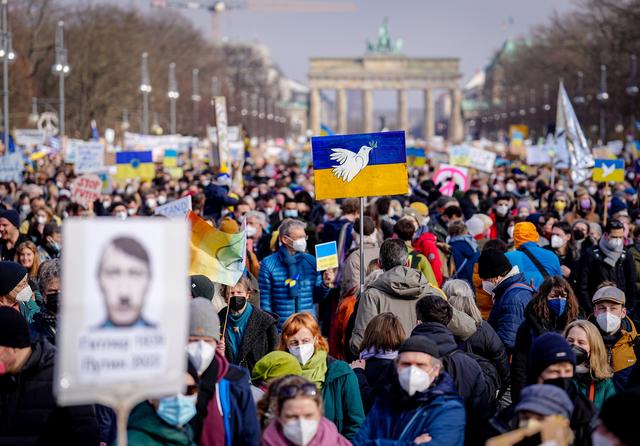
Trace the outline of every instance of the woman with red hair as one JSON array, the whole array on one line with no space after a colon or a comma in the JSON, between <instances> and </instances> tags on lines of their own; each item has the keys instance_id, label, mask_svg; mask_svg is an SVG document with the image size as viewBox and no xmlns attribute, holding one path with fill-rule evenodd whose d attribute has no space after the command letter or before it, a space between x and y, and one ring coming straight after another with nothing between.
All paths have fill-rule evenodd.
<instances>
[{"instance_id":1,"label":"woman with red hair","mask_svg":"<svg viewBox=\"0 0 640 446\"><path fill-rule=\"evenodd\" d=\"M279 350L287 351L297 358L302 367L302 376L314 383L321 390L324 408L324 416L336 424L338 431L348 439L352 439L364 420L364 412L357 377L347 363L328 356L328 343L322 336L318 323L310 313L302 312L291 315L283 324Z\"/></svg>"}]
</instances>

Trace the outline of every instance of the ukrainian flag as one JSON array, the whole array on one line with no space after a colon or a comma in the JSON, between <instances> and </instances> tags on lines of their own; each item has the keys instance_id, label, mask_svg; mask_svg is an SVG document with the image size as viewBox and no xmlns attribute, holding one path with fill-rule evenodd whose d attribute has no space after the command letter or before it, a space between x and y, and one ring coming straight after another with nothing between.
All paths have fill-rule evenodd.
<instances>
[{"instance_id":1,"label":"ukrainian flag","mask_svg":"<svg viewBox=\"0 0 640 446\"><path fill-rule=\"evenodd\" d=\"M140 178L142 180L150 180L154 178L155 174L155 167L152 158L152 151L132 151L130 152L120 152L116 153L116 167L117 169L115 177L116 180L124 180L136 178Z\"/></svg>"},{"instance_id":2,"label":"ukrainian flag","mask_svg":"<svg viewBox=\"0 0 640 446\"><path fill-rule=\"evenodd\" d=\"M316 199L395 195L403 195L408 193L408 180L406 162L405 135L402 131L393 132L317 137L312 137L312 150Z\"/></svg>"},{"instance_id":3,"label":"ukrainian flag","mask_svg":"<svg viewBox=\"0 0 640 446\"><path fill-rule=\"evenodd\" d=\"M406 150L409 165L417 167L424 166L426 163L426 153L424 148L412 147L408 147Z\"/></svg>"},{"instance_id":4,"label":"ukrainian flag","mask_svg":"<svg viewBox=\"0 0 640 446\"><path fill-rule=\"evenodd\" d=\"M178 166L177 157L177 151L174 149L165 149L164 153L163 162L163 166L167 168L175 168Z\"/></svg>"},{"instance_id":5,"label":"ukrainian flag","mask_svg":"<svg viewBox=\"0 0 640 446\"><path fill-rule=\"evenodd\" d=\"M623 182L625 177L624 164L624 160L620 159L608 160L610 159L594 159L593 177L593 181L598 182Z\"/></svg>"}]
</instances>

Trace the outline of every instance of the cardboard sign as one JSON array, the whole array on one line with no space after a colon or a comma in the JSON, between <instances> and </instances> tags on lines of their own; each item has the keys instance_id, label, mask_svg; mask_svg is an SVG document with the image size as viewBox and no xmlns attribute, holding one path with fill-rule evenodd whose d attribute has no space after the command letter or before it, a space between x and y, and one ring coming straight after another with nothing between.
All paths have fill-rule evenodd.
<instances>
[{"instance_id":1,"label":"cardboard sign","mask_svg":"<svg viewBox=\"0 0 640 446\"><path fill-rule=\"evenodd\" d=\"M186 222L160 219L136 219L122 221L110 218L94 219L73 218L65 221L63 228L64 248L61 303L58 324L57 352L55 368L54 391L60 406L99 402L117 408L130 406L139 401L179 393L183 388L185 368L189 295L188 278L188 226Z\"/></svg>"},{"instance_id":2,"label":"cardboard sign","mask_svg":"<svg viewBox=\"0 0 640 446\"><path fill-rule=\"evenodd\" d=\"M450 152L450 164L452 164L463 167L470 167L485 172L492 172L495 166L496 154L490 151L466 145L452 146Z\"/></svg>"},{"instance_id":3,"label":"cardboard sign","mask_svg":"<svg viewBox=\"0 0 640 446\"><path fill-rule=\"evenodd\" d=\"M443 195L452 196L455 191L457 186L460 190L465 191L469 188L468 172L468 168L454 166L446 164L441 164L438 170L434 173L433 180L436 185L440 184L440 191Z\"/></svg>"},{"instance_id":4,"label":"cardboard sign","mask_svg":"<svg viewBox=\"0 0 640 446\"><path fill-rule=\"evenodd\" d=\"M405 140L405 135L402 131L364 134L338 135L312 138L312 152L314 171L316 199L394 195L407 194L409 189L407 171Z\"/></svg>"},{"instance_id":5,"label":"cardboard sign","mask_svg":"<svg viewBox=\"0 0 640 446\"><path fill-rule=\"evenodd\" d=\"M171 201L163 205L156 208L155 213L157 215L163 215L170 218L185 219L189 211L192 210L192 201L191 196L187 196L177 200Z\"/></svg>"},{"instance_id":6,"label":"cardboard sign","mask_svg":"<svg viewBox=\"0 0 640 446\"><path fill-rule=\"evenodd\" d=\"M322 271L333 268L337 268L339 264L338 262L337 247L336 241L329 242L315 245L316 257L317 271Z\"/></svg>"},{"instance_id":7,"label":"cardboard sign","mask_svg":"<svg viewBox=\"0 0 640 446\"><path fill-rule=\"evenodd\" d=\"M103 181L98 175L92 174L88 174L76 178L71 185L71 200L84 206L86 206L90 203L100 198L103 188Z\"/></svg>"},{"instance_id":8,"label":"cardboard sign","mask_svg":"<svg viewBox=\"0 0 640 446\"><path fill-rule=\"evenodd\" d=\"M75 166L74 170L77 174L98 172L104 169L104 146L100 142L94 141L82 141L80 144L76 143L75 145L75 158L74 156Z\"/></svg>"},{"instance_id":9,"label":"cardboard sign","mask_svg":"<svg viewBox=\"0 0 640 446\"><path fill-rule=\"evenodd\" d=\"M620 159L615 159L611 160L607 159L594 159L595 164L593 170L593 181L598 182L620 182L624 181L625 172L624 169L624 160Z\"/></svg>"},{"instance_id":10,"label":"cardboard sign","mask_svg":"<svg viewBox=\"0 0 640 446\"><path fill-rule=\"evenodd\" d=\"M21 185L22 181L22 174L24 165L21 153L8 153L0 157L0 181L7 182L13 181Z\"/></svg>"}]
</instances>

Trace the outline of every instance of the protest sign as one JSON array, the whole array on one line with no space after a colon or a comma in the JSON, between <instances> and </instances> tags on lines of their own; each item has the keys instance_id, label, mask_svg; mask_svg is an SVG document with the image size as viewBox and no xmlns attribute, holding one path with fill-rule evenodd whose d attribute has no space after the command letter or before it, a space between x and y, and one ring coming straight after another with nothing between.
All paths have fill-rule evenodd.
<instances>
[{"instance_id":1,"label":"protest sign","mask_svg":"<svg viewBox=\"0 0 640 446\"><path fill-rule=\"evenodd\" d=\"M444 195L452 196L455 191L457 186L459 190L466 191L469 185L468 176L468 168L461 167L445 164L441 164L438 170L434 174L433 181L439 188L440 192Z\"/></svg>"},{"instance_id":2,"label":"protest sign","mask_svg":"<svg viewBox=\"0 0 640 446\"><path fill-rule=\"evenodd\" d=\"M527 153L527 165L533 166L534 165L545 165L551 163L551 158L548 147L545 145L535 145L526 147Z\"/></svg>"},{"instance_id":3,"label":"protest sign","mask_svg":"<svg viewBox=\"0 0 640 446\"><path fill-rule=\"evenodd\" d=\"M492 172L495 166L496 154L490 151L466 145L451 146L449 163L452 164L463 167L470 167L485 172Z\"/></svg>"},{"instance_id":4,"label":"protest sign","mask_svg":"<svg viewBox=\"0 0 640 446\"><path fill-rule=\"evenodd\" d=\"M62 303L59 313L54 388L59 405L72 405L99 402L115 408L121 413L144 399L176 394L182 390L186 356L184 352L187 339L188 301L189 290L187 280L188 228L186 222L157 219L126 221L106 219L68 219L63 226L64 253L62 272Z\"/></svg>"},{"instance_id":5,"label":"protest sign","mask_svg":"<svg viewBox=\"0 0 640 446\"><path fill-rule=\"evenodd\" d=\"M22 183L22 174L24 165L21 153L8 153L0 157L0 181L7 182L13 181L19 184Z\"/></svg>"},{"instance_id":6,"label":"protest sign","mask_svg":"<svg viewBox=\"0 0 640 446\"><path fill-rule=\"evenodd\" d=\"M13 133L15 138L15 143L20 146L31 148L43 143L45 140L46 136L45 132L37 129L14 129Z\"/></svg>"},{"instance_id":7,"label":"protest sign","mask_svg":"<svg viewBox=\"0 0 640 446\"><path fill-rule=\"evenodd\" d=\"M86 206L90 203L100 198L103 187L103 183L100 177L94 174L86 174L74 179L71 185L71 200L79 204Z\"/></svg>"},{"instance_id":8,"label":"protest sign","mask_svg":"<svg viewBox=\"0 0 640 446\"><path fill-rule=\"evenodd\" d=\"M315 245L317 271L323 271L332 268L338 268L338 264L337 245L335 241Z\"/></svg>"},{"instance_id":9,"label":"protest sign","mask_svg":"<svg viewBox=\"0 0 640 446\"><path fill-rule=\"evenodd\" d=\"M611 160L607 159L594 159L595 164L593 170L593 181L600 182L620 182L624 181L624 160L620 159L615 159Z\"/></svg>"},{"instance_id":10,"label":"protest sign","mask_svg":"<svg viewBox=\"0 0 640 446\"><path fill-rule=\"evenodd\" d=\"M407 147L406 151L407 159L407 163L409 166L418 167L422 166L426 164L426 151L424 148L414 147Z\"/></svg>"},{"instance_id":11,"label":"protest sign","mask_svg":"<svg viewBox=\"0 0 640 446\"><path fill-rule=\"evenodd\" d=\"M227 123L226 100L222 95L214 98L215 109L217 129L217 136L218 158L221 166L228 166L229 160L228 131Z\"/></svg>"},{"instance_id":12,"label":"protest sign","mask_svg":"<svg viewBox=\"0 0 640 446\"><path fill-rule=\"evenodd\" d=\"M104 164L104 146L100 142L94 141L83 141L74 144L75 156L74 158L75 164L74 170L77 174L97 172L103 170Z\"/></svg>"},{"instance_id":13,"label":"protest sign","mask_svg":"<svg viewBox=\"0 0 640 446\"><path fill-rule=\"evenodd\" d=\"M187 196L177 200L171 201L163 205L156 208L155 213L157 215L163 215L170 218L175 218L184 219L188 213L192 208L192 201L191 196Z\"/></svg>"},{"instance_id":14,"label":"protest sign","mask_svg":"<svg viewBox=\"0 0 640 446\"><path fill-rule=\"evenodd\" d=\"M405 135L403 131L377 133L312 137L312 152L316 193L316 199L376 196L403 194L409 192L406 162Z\"/></svg>"}]
</instances>

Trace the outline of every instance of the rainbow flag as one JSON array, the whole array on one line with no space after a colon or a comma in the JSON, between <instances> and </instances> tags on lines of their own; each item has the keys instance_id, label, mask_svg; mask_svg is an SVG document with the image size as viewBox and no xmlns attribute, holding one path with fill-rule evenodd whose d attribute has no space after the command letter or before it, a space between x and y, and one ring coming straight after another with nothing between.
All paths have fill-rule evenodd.
<instances>
[{"instance_id":1,"label":"rainbow flag","mask_svg":"<svg viewBox=\"0 0 640 446\"><path fill-rule=\"evenodd\" d=\"M150 180L154 178L155 174L155 168L152 157L152 151L133 151L129 152L120 152L116 153L116 171L115 180L124 180L136 178L140 178L142 180Z\"/></svg>"},{"instance_id":2,"label":"rainbow flag","mask_svg":"<svg viewBox=\"0 0 640 446\"><path fill-rule=\"evenodd\" d=\"M406 162L405 135L403 131L317 137L312 137L312 151L315 185L316 199L394 195L407 194L409 189Z\"/></svg>"},{"instance_id":3,"label":"rainbow flag","mask_svg":"<svg viewBox=\"0 0 640 446\"><path fill-rule=\"evenodd\" d=\"M194 212L189 211L187 218L191 225L191 239L190 243L191 259L189 275L205 275L214 282L234 286L241 277L245 269L246 241L246 233L243 228L238 234L227 234L211 226Z\"/></svg>"}]
</instances>

